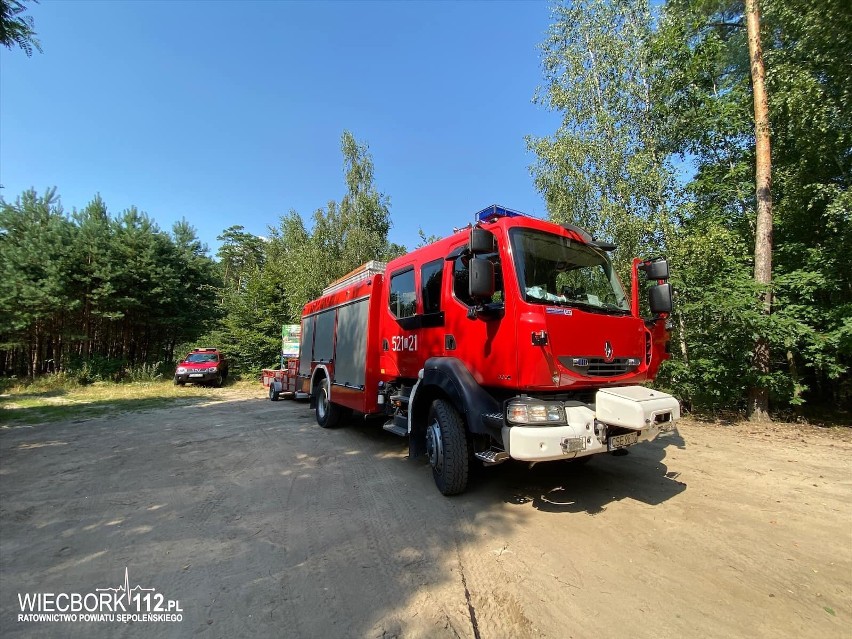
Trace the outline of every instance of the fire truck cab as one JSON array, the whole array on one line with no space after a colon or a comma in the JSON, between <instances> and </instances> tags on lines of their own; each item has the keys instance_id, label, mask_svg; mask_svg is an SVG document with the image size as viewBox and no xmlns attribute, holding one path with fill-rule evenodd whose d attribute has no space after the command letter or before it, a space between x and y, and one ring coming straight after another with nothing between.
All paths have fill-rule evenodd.
<instances>
[{"instance_id":1,"label":"fire truck cab","mask_svg":"<svg viewBox=\"0 0 852 639\"><path fill-rule=\"evenodd\" d=\"M445 496L462 492L466 487L471 461L492 465L511 459L533 462L574 459L625 448L673 429L681 413L676 398L641 385L653 379L662 361L668 358L669 331L665 322L672 305L667 263L662 259L633 261L630 294L622 286L607 253L615 247L595 240L580 227L550 223L495 205L477 213L475 225L387 263L371 262L328 286L321 297L304 306L297 388L310 395L319 425L333 428L352 413L384 416L384 429L409 438L410 458L427 454L437 487ZM639 292L640 272L653 284L648 287L651 317L640 318Z\"/></svg>"}]
</instances>

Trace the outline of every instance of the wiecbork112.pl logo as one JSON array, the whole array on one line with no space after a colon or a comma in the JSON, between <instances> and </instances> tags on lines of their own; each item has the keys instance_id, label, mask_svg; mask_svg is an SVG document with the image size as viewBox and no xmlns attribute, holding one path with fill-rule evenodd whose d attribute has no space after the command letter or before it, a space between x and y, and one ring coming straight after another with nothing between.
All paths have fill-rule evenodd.
<instances>
[{"instance_id":1,"label":"wiecbork112.pl logo","mask_svg":"<svg viewBox=\"0 0 852 639\"><path fill-rule=\"evenodd\" d=\"M145 588L139 585L131 587L128 568L125 568L124 584L114 587L96 588L94 592L84 593L19 593L18 598L21 612L18 616L19 622L142 622L182 622L182 608L178 599L168 599L154 588Z\"/></svg>"},{"instance_id":2,"label":"wiecbork112.pl logo","mask_svg":"<svg viewBox=\"0 0 852 639\"><path fill-rule=\"evenodd\" d=\"M131 588L129 584L129 572L126 566L124 584L114 588L96 588L97 593L112 593L119 599L126 597L128 608L137 613L154 612L182 612L178 600L168 600L161 594L156 592L156 588L144 588L138 585Z\"/></svg>"}]
</instances>

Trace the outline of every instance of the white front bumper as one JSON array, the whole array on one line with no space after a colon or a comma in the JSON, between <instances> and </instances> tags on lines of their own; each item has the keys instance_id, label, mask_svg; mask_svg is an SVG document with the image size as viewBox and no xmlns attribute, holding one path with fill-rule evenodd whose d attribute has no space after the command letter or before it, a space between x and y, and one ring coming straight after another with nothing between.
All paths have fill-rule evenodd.
<instances>
[{"instance_id":1,"label":"white front bumper","mask_svg":"<svg viewBox=\"0 0 852 639\"><path fill-rule=\"evenodd\" d=\"M637 435L637 442L654 440L660 433L673 431L680 416L677 400L669 395L641 387L624 387L597 392L597 413L589 406L567 406L565 410L568 424L556 426L542 425L516 425L502 428L504 448L511 458L524 461L542 461L565 460L609 451L606 428L607 424L634 431ZM664 416L667 421L659 421Z\"/></svg>"},{"instance_id":2,"label":"white front bumper","mask_svg":"<svg viewBox=\"0 0 852 639\"><path fill-rule=\"evenodd\" d=\"M580 437L573 427L569 426L543 426L539 427L523 426L506 427L502 428L504 445L511 458L526 461L547 461L572 458L606 451L606 445L602 446L595 436L582 437L585 449L575 452L566 452L563 448L563 442L570 440L578 441Z\"/></svg>"}]
</instances>

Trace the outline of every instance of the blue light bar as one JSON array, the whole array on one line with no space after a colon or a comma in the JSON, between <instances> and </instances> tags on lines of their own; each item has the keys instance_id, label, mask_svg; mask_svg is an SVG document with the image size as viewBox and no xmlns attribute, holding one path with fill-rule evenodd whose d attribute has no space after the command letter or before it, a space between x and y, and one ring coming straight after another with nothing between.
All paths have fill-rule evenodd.
<instances>
[{"instance_id":1,"label":"blue light bar","mask_svg":"<svg viewBox=\"0 0 852 639\"><path fill-rule=\"evenodd\" d=\"M476 213L475 216L476 221L482 223L492 221L500 217L513 217L526 215L524 213L494 204Z\"/></svg>"}]
</instances>

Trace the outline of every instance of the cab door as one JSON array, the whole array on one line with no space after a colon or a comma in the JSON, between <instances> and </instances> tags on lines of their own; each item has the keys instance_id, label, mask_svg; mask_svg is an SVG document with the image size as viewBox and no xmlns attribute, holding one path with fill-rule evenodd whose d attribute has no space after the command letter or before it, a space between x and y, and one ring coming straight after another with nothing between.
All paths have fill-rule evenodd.
<instances>
[{"instance_id":1,"label":"cab door","mask_svg":"<svg viewBox=\"0 0 852 639\"><path fill-rule=\"evenodd\" d=\"M417 283L417 270L414 263L399 267L390 273L386 306L384 312L387 320L383 324L386 329L382 342L383 356L382 372L393 377L416 377L419 370L417 366L422 357L421 351L422 345L419 335Z\"/></svg>"},{"instance_id":2,"label":"cab door","mask_svg":"<svg viewBox=\"0 0 852 639\"><path fill-rule=\"evenodd\" d=\"M384 325L385 329L382 342L382 373L392 377L415 378L428 358L442 355L444 351L444 317L442 293L445 265L445 260L441 258L421 264L414 263L396 268L390 273Z\"/></svg>"},{"instance_id":3,"label":"cab door","mask_svg":"<svg viewBox=\"0 0 852 639\"><path fill-rule=\"evenodd\" d=\"M507 295L503 280L503 267L500 253L480 256L491 260L495 267L495 293L487 307L477 314L477 309L482 304L469 296L469 267L470 257L464 250L463 242L448 255L443 286L445 303L444 346L444 356L458 358L481 386L514 387L517 383L516 329L513 322L514 308L511 295Z\"/></svg>"},{"instance_id":4,"label":"cab door","mask_svg":"<svg viewBox=\"0 0 852 639\"><path fill-rule=\"evenodd\" d=\"M418 371L422 368L427 358L445 355L445 297L443 293L443 287L450 264L442 257L423 264L418 268L418 300L420 316L419 338L422 348L421 355L418 359Z\"/></svg>"}]
</instances>

